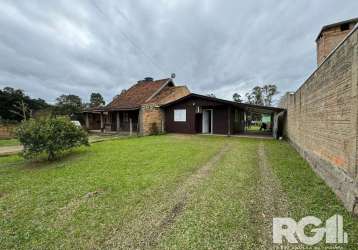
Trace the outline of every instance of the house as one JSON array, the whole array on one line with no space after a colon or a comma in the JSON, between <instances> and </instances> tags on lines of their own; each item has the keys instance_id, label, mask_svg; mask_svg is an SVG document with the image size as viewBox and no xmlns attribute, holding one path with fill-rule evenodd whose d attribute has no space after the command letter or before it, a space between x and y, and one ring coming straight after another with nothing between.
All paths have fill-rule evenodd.
<instances>
[{"instance_id":1,"label":"house","mask_svg":"<svg viewBox=\"0 0 358 250\"><path fill-rule=\"evenodd\" d=\"M103 132L114 132L137 133L141 135L146 135L159 132L188 133L221 134L230 135L244 133L246 132L247 116L248 113L268 114L274 122L274 116L279 114L283 109L271 107L266 107L235 102L197 94L191 93L186 86L175 86L174 82L172 78L157 80L153 80L153 78L146 78L143 80L139 81L126 91L115 97L107 106L85 110L85 115L86 127L90 130L99 130Z\"/></svg>"},{"instance_id":2,"label":"house","mask_svg":"<svg viewBox=\"0 0 358 250\"><path fill-rule=\"evenodd\" d=\"M206 96L192 93L181 98L161 106L165 115L165 132L182 133L187 133L192 134L196 133L213 134L223 134L228 135L241 134L246 132L246 117L248 113L265 114L271 116L272 123L275 119L284 109L273 107L268 107L230 101L208 96Z\"/></svg>"},{"instance_id":3,"label":"house","mask_svg":"<svg viewBox=\"0 0 358 250\"><path fill-rule=\"evenodd\" d=\"M164 117L159 105L162 105L180 98L190 93L189 89L185 86L176 86L172 78L158 80L149 77L139 81L127 90L116 96L113 99L107 106L88 109L84 111L86 128L90 130L99 130L103 132L113 132L136 133L143 135L164 131Z\"/></svg>"}]
</instances>

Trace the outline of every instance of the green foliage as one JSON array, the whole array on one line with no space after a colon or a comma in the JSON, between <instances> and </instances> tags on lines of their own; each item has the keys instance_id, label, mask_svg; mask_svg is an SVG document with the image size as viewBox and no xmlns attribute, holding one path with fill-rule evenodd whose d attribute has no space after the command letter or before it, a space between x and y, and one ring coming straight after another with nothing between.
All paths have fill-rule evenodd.
<instances>
[{"instance_id":1,"label":"green foliage","mask_svg":"<svg viewBox=\"0 0 358 250\"><path fill-rule=\"evenodd\" d=\"M259 86L255 86L251 91L245 94L247 101L247 103L252 104L258 105L271 106L272 104L272 100L273 96L279 93L276 85L272 85L268 84L270 85L264 85L263 87Z\"/></svg>"},{"instance_id":2,"label":"green foliage","mask_svg":"<svg viewBox=\"0 0 358 250\"><path fill-rule=\"evenodd\" d=\"M54 159L55 155L63 151L79 146L84 145L89 146L88 137L85 131L77 127L67 118L55 118L47 117L49 118L36 119L32 119L25 121L17 128L16 135L20 142L24 147L23 156L26 158L32 158L44 152L48 155L48 159L50 160Z\"/></svg>"},{"instance_id":3,"label":"green foliage","mask_svg":"<svg viewBox=\"0 0 358 250\"><path fill-rule=\"evenodd\" d=\"M233 96L233 100L236 102L241 103L242 101L241 95L237 93L234 93Z\"/></svg>"},{"instance_id":4,"label":"green foliage","mask_svg":"<svg viewBox=\"0 0 358 250\"><path fill-rule=\"evenodd\" d=\"M90 97L90 107L97 107L103 105L105 105L105 102L101 94L99 93L92 93Z\"/></svg>"},{"instance_id":5,"label":"green foliage","mask_svg":"<svg viewBox=\"0 0 358 250\"><path fill-rule=\"evenodd\" d=\"M25 116L28 117L34 112L51 107L44 100L40 99L33 99L28 96L20 89L16 89L9 87L4 87L0 92L0 120L15 121L19 121L23 120L24 116L23 111L25 111ZM22 108L19 109L20 106L26 107L26 109Z\"/></svg>"},{"instance_id":6,"label":"green foliage","mask_svg":"<svg viewBox=\"0 0 358 250\"><path fill-rule=\"evenodd\" d=\"M71 95L62 95L60 96L56 99L55 112L58 115L67 115L72 116L76 114L81 113L83 107L81 98L79 96L70 94Z\"/></svg>"}]
</instances>

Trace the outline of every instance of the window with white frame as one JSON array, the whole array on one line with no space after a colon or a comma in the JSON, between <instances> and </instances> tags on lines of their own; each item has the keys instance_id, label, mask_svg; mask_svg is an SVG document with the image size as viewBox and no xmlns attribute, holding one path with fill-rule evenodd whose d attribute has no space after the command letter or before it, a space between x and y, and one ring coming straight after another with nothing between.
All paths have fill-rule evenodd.
<instances>
[{"instance_id":1,"label":"window with white frame","mask_svg":"<svg viewBox=\"0 0 358 250\"><path fill-rule=\"evenodd\" d=\"M186 122L186 109L174 109L174 121L177 122Z\"/></svg>"}]
</instances>

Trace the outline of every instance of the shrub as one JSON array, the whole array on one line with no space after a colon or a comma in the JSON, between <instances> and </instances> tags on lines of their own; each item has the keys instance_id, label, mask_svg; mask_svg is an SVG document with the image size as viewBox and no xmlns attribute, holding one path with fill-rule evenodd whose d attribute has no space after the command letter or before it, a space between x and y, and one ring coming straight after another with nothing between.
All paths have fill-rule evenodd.
<instances>
[{"instance_id":1,"label":"shrub","mask_svg":"<svg viewBox=\"0 0 358 250\"><path fill-rule=\"evenodd\" d=\"M55 155L63 151L79 146L84 145L89 146L88 137L86 132L72 123L68 118L62 118L46 117L48 118L32 119L22 122L20 126L16 130L16 135L20 142L24 146L23 155L26 158L32 158L44 152L48 155L48 159L51 160L55 158Z\"/></svg>"},{"instance_id":2,"label":"shrub","mask_svg":"<svg viewBox=\"0 0 358 250\"><path fill-rule=\"evenodd\" d=\"M156 123L151 123L150 132L149 131L150 135L158 135L159 133L158 127Z\"/></svg>"}]
</instances>

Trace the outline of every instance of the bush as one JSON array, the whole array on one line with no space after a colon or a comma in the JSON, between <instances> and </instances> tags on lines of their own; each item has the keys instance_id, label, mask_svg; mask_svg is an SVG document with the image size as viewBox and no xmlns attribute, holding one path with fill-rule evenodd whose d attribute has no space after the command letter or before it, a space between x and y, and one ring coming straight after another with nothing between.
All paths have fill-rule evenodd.
<instances>
[{"instance_id":1,"label":"bush","mask_svg":"<svg viewBox=\"0 0 358 250\"><path fill-rule=\"evenodd\" d=\"M23 154L24 158L32 158L44 152L48 155L48 159L51 160L55 158L55 155L63 151L79 146L84 145L89 146L88 137L86 132L72 123L68 118L62 118L46 117L48 118L32 119L22 122L20 126L16 130L16 136L24 147Z\"/></svg>"},{"instance_id":2,"label":"bush","mask_svg":"<svg viewBox=\"0 0 358 250\"><path fill-rule=\"evenodd\" d=\"M149 130L150 135L158 135L159 133L158 127L156 123L151 123L150 132Z\"/></svg>"}]
</instances>

